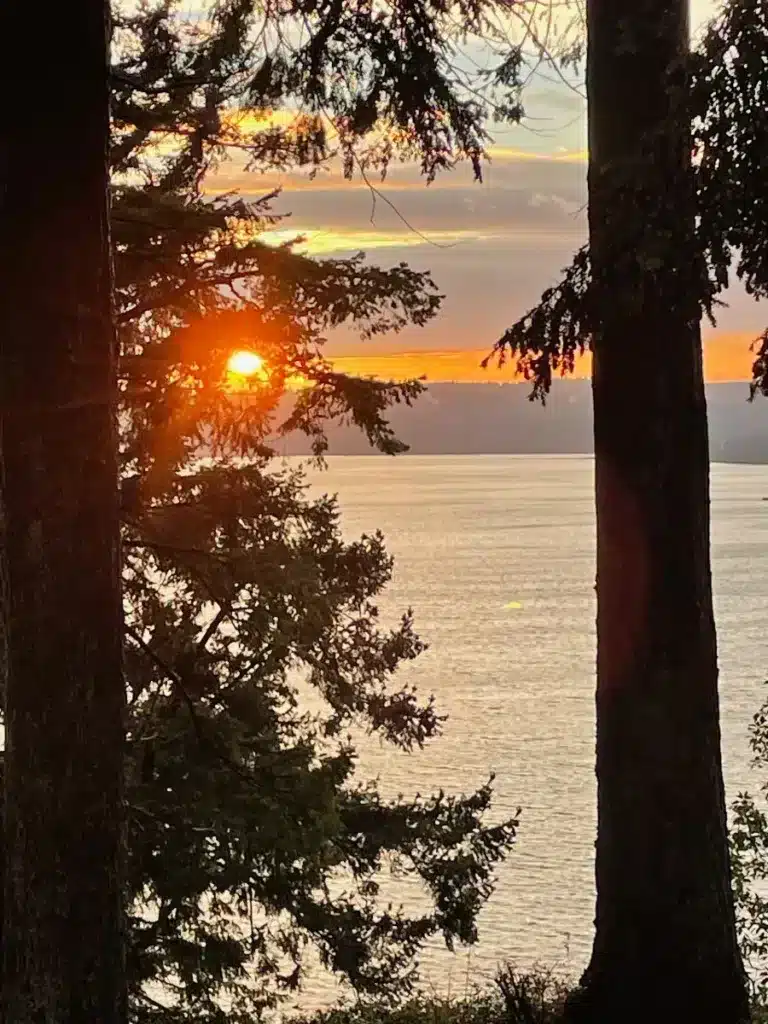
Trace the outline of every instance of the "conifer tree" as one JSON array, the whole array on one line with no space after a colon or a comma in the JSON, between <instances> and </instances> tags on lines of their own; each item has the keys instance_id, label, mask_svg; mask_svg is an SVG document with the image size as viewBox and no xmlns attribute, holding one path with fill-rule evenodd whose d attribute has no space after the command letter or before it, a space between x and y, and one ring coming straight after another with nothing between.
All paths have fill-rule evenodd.
<instances>
[{"instance_id":1,"label":"conifer tree","mask_svg":"<svg viewBox=\"0 0 768 1024\"><path fill-rule=\"evenodd\" d=\"M384 271L361 256L319 260L264 242L263 231L276 226L272 193L253 200L203 190L217 164L232 154L248 159L257 193L260 171L286 167L319 168L330 161L370 181L397 158L417 159L428 180L463 158L480 174L487 118L517 120L519 51L509 49L502 2L464 0L454 12L428 0L372 11L367 3L299 1L288 4L219 3L193 23L173 5L148 6L116 17L113 76L114 227L122 394L121 442L129 727L127 790L129 817L129 985L134 1022L243 1022L300 984L306 944L363 996L392 997L410 990L417 950L434 934L449 943L474 941L478 911L491 891L495 866L513 842L516 822L489 823L490 783L467 795L385 800L376 784L353 775L356 758L350 727L376 735L407 752L439 734L439 709L410 688L406 665L423 650L408 612L391 628L380 623L376 601L392 570L380 535L342 540L336 500L308 496L303 473L273 458L280 431L303 429L321 456L327 421L351 418L384 453L403 449L385 422L389 404L414 400L422 385L378 382L340 375L323 355L324 339L343 324L366 337L429 321L441 301L429 277L401 264ZM422 914L406 914L379 899L379 873L392 867L421 882L430 900ZM499 48L496 72L471 79L455 62L463 38L482 33ZM233 396L226 363L235 348L255 352L264 363L245 394Z\"/></svg>"},{"instance_id":2,"label":"conifer tree","mask_svg":"<svg viewBox=\"0 0 768 1024\"><path fill-rule=\"evenodd\" d=\"M3 624L5 824L2 1003L7 1024L73 1024L84 1021L123 1024L126 1009L123 934L121 853L124 707L116 428L117 384L109 222L109 10L103 0L54 5L44 16L21 0L7 0L0 8L0 35L9 47L28 40L37 69L18 91L18 71L7 58L0 70L5 106L0 132L0 415L2 431ZM62 86L54 101L50 80Z\"/></svg>"},{"instance_id":3,"label":"conifer tree","mask_svg":"<svg viewBox=\"0 0 768 1024\"><path fill-rule=\"evenodd\" d=\"M574 1020L748 1020L746 989L736 937L720 754L716 649L709 556L708 448L700 331L702 313L714 318L718 294L728 283L733 267L752 293L763 296L768 272L762 219L763 93L767 5L730 1L693 56L688 51L687 3L647 2L589 6L588 88L590 99L590 240L555 287L498 344L533 384L532 397L545 398L555 373L572 371L577 354L592 351L598 542L597 772L598 776L597 917L593 957L571 1009ZM739 804L738 879L742 900L749 805ZM765 343L755 363L755 388L765 388Z\"/></svg>"}]
</instances>

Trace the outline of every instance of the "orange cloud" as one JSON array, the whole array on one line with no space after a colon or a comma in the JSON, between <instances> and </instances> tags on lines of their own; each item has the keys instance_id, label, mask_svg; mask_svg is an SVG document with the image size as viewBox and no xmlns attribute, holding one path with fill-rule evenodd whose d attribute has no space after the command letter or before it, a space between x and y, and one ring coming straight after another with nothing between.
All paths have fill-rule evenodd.
<instances>
[{"instance_id":1,"label":"orange cloud","mask_svg":"<svg viewBox=\"0 0 768 1024\"><path fill-rule=\"evenodd\" d=\"M493 362L484 370L480 364L490 351L490 346L486 349L436 351L430 350L393 353L349 355L333 359L334 367L343 372L361 376L367 376L390 380L406 380L424 376L431 382L492 383L512 382L516 379L514 362L509 362L500 368ZM588 357L577 364L575 376L584 377L589 374L589 361Z\"/></svg>"},{"instance_id":2,"label":"orange cloud","mask_svg":"<svg viewBox=\"0 0 768 1024\"><path fill-rule=\"evenodd\" d=\"M229 158L213 169L204 179L203 190L207 195L233 191L247 193L268 191L279 187L286 191L340 189L370 189L370 184L357 172L351 181L344 177L341 159L337 157L321 168L295 168L290 170L259 173L246 170L249 158L235 149L230 152ZM225 129L233 138L247 139L249 135L275 127L288 128L306 127L311 118L296 112L283 110L263 111L242 110L229 113L224 119ZM549 163L586 165L587 151L582 149L571 150L563 147L541 152L491 143L488 148L489 162L486 169L491 174L495 165ZM423 190L427 187L417 161L395 160L386 181L382 183L377 173L370 174L372 183L386 188L387 192ZM441 190L464 189L473 182L468 169L466 174L454 177L443 175L431 188ZM332 136L334 126L325 118L318 119Z\"/></svg>"},{"instance_id":3,"label":"orange cloud","mask_svg":"<svg viewBox=\"0 0 768 1024\"><path fill-rule=\"evenodd\" d=\"M333 361L336 368L342 372L391 380L405 380L424 376L432 382L501 383L515 380L515 365L513 360L500 369L492 362L485 371L480 364L490 349L451 349L396 352L379 354L365 353L337 357ZM706 339L704 350L705 375L708 382L718 382L750 379L753 355L750 351L753 334L714 334ZM590 359L588 355L576 361L575 377L587 377L590 372Z\"/></svg>"}]
</instances>

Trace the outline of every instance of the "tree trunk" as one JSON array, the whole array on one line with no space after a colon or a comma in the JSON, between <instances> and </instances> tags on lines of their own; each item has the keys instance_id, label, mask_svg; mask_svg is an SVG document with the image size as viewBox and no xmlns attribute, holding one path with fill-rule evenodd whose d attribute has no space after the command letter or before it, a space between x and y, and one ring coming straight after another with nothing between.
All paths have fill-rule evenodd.
<instances>
[{"instance_id":1,"label":"tree trunk","mask_svg":"<svg viewBox=\"0 0 768 1024\"><path fill-rule=\"evenodd\" d=\"M9 1024L118 1024L126 1014L122 913L121 856L124 697L120 581L116 420L116 366L108 198L109 88L108 67L109 17L107 0L83 0L40 7L25 0L1 0L0 35L8 51L0 72L5 100L0 132L0 393L9 640L6 701L5 803L4 1016ZM21 77L9 54L20 50L28 73Z\"/></svg>"},{"instance_id":2,"label":"tree trunk","mask_svg":"<svg viewBox=\"0 0 768 1024\"><path fill-rule=\"evenodd\" d=\"M685 0L590 0L588 7L588 87L590 130L590 241L594 288L593 382L597 521L597 759L598 807L596 931L592 959L570 1011L574 1019L598 1022L740 1022L748 1020L746 990L734 924L720 750L716 639L712 605L709 541L709 461L698 302L702 278L693 238L695 225L685 75L689 33Z\"/></svg>"}]
</instances>

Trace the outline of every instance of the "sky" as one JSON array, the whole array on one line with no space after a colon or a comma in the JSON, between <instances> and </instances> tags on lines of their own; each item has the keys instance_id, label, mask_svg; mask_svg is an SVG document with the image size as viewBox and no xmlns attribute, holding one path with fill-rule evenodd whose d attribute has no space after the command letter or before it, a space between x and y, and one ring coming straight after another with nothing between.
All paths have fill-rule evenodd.
<instances>
[{"instance_id":1,"label":"sky","mask_svg":"<svg viewBox=\"0 0 768 1024\"><path fill-rule=\"evenodd\" d=\"M291 216L275 240L300 234L307 236L306 252L342 256L364 249L371 260L386 266L404 260L416 269L430 270L445 299L439 316L429 325L365 342L346 331L330 339L328 352L342 369L385 377L427 376L431 380L513 380L512 370L481 369L479 364L505 329L537 301L542 291L554 283L586 237L586 121L583 88L564 85L552 73L543 73L530 85L524 99L527 116L522 125L508 127L496 134L482 184L474 183L470 166L460 166L427 187L415 166L394 166L376 201L364 182L347 182L333 168L311 181L300 175L280 175L267 179L248 174L234 163L225 164L207 186L212 189L237 189L245 195L258 195L277 184L283 189L275 209ZM719 313L717 329L705 328L705 369L709 380L748 379L751 365L750 342L768 323L768 311L735 287L725 297L729 305ZM714 0L692 0L693 33L717 9Z\"/></svg>"}]
</instances>

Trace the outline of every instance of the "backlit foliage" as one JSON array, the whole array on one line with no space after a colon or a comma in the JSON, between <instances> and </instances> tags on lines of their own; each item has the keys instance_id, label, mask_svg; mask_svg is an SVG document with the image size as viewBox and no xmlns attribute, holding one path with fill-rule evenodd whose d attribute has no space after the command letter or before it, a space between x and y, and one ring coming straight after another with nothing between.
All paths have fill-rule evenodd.
<instances>
[{"instance_id":1,"label":"backlit foliage","mask_svg":"<svg viewBox=\"0 0 768 1024\"><path fill-rule=\"evenodd\" d=\"M127 778L129 809L129 961L132 1020L144 1024L249 1020L301 983L304 952L309 945L363 996L394 997L411 987L416 953L430 936L473 942L478 911L491 890L495 866L513 842L516 822L488 823L490 784L467 796L385 800L375 784L356 778L351 728L372 733L406 752L439 734L440 714L408 684L407 664L423 650L408 613L391 628L380 623L376 601L392 570L380 535L344 540L335 499L310 497L302 472L273 458L280 431L302 430L322 455L328 420L351 419L383 453L403 450L385 420L389 405L416 399L422 385L367 381L337 373L322 352L327 333L344 324L364 338L430 320L441 301L429 277L401 265L381 270L362 257L315 260L261 238L276 222L270 193L255 199L205 194L206 175L232 154L248 164L257 196L261 172L340 161L347 175L382 173L395 158L417 159L427 179L465 158L479 175L488 118L517 120L519 54L505 39L507 2L418 0L384 5L336 0L228 0L193 17L171 2L116 10L114 45L113 227L121 356L126 662L130 708ZM419 880L429 899L423 914L407 914L379 899L379 872L391 868ZM266 368L241 395L227 387L227 362L239 349L258 353ZM499 51L497 71L462 70L459 49L481 34Z\"/></svg>"},{"instance_id":2,"label":"backlit foliage","mask_svg":"<svg viewBox=\"0 0 768 1024\"><path fill-rule=\"evenodd\" d=\"M682 87L678 68L670 79L670 89L685 90L679 108L690 122L694 160L693 171L698 212L696 237L692 251L677 254L677 268L685 277L685 294L714 322L720 294L735 276L756 299L768 295L768 194L764 188L768 133L765 115L768 56L768 2L764 0L728 0L693 52ZM572 370L575 356L590 349L593 328L589 250L587 246L578 253L560 281L545 292L540 303L503 334L489 359L513 359L522 374L533 382L532 398L545 398L555 374L566 374ZM768 395L768 331L755 341L754 390ZM636 211L639 232L643 231L643 218L653 213ZM638 259L642 254L632 249L627 258ZM632 166L620 171L631 178Z\"/></svg>"}]
</instances>

